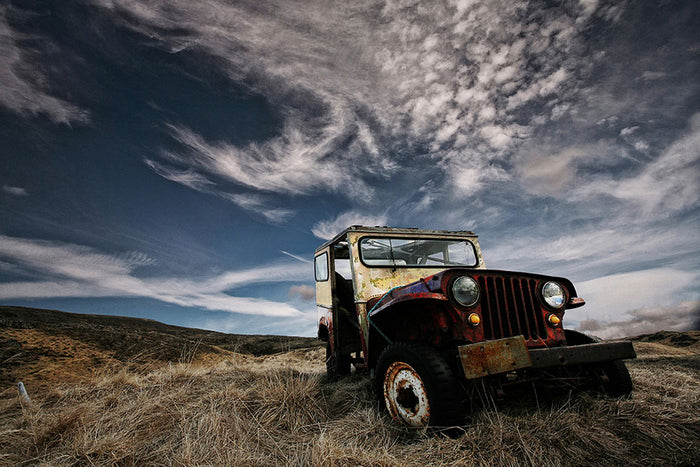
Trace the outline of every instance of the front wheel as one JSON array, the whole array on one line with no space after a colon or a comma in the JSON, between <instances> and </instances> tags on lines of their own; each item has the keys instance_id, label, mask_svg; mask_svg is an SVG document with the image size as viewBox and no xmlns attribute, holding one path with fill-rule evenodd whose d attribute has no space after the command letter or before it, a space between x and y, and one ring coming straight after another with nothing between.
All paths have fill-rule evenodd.
<instances>
[{"instance_id":1,"label":"front wheel","mask_svg":"<svg viewBox=\"0 0 700 467\"><path fill-rule=\"evenodd\" d=\"M376 369L376 390L391 416L396 422L413 427L461 425L464 420L464 395L453 371L442 356L433 348L425 344L409 342L400 342L389 345L379 357Z\"/></svg>"}]
</instances>

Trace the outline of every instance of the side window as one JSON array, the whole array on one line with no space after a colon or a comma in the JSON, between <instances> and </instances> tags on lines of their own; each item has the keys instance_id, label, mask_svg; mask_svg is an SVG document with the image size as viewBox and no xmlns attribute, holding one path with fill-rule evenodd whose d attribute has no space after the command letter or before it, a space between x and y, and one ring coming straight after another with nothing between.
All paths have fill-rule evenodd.
<instances>
[{"instance_id":1,"label":"side window","mask_svg":"<svg viewBox=\"0 0 700 467\"><path fill-rule=\"evenodd\" d=\"M329 277L328 260L328 254L325 252L315 257L314 263L315 267L315 280L319 282L323 281L327 281Z\"/></svg>"}]
</instances>

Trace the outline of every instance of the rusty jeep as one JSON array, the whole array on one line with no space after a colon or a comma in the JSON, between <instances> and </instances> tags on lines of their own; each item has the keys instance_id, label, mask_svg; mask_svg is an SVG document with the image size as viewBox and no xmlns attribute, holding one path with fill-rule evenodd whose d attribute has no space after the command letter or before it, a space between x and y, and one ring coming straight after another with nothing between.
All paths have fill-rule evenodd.
<instances>
[{"instance_id":1,"label":"rusty jeep","mask_svg":"<svg viewBox=\"0 0 700 467\"><path fill-rule=\"evenodd\" d=\"M489 394L503 395L508 388L536 381L576 389L586 387L614 396L628 395L632 390L632 382L622 359L637 357L630 341L601 342L584 334L563 327L564 311L585 305L570 281L565 278L518 272L486 269L476 235L469 231L448 231L399 228L351 226L318 248L314 258L319 339L326 342L326 366L329 377L348 375L353 369L367 371L374 380L380 402L396 422L413 427L461 425L474 387L488 388Z\"/></svg>"}]
</instances>

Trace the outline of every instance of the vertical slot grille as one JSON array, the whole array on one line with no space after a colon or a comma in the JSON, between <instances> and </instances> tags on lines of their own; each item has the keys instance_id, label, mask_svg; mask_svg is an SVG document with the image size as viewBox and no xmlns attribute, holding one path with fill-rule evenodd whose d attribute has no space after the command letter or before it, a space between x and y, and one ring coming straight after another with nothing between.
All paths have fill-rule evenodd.
<instances>
[{"instance_id":1,"label":"vertical slot grille","mask_svg":"<svg viewBox=\"0 0 700 467\"><path fill-rule=\"evenodd\" d=\"M537 285L536 280L513 277L487 277L479 276L478 281L482 294L481 307L484 330L486 339L495 339L523 335L526 340L547 338L543 314L537 300Z\"/></svg>"}]
</instances>

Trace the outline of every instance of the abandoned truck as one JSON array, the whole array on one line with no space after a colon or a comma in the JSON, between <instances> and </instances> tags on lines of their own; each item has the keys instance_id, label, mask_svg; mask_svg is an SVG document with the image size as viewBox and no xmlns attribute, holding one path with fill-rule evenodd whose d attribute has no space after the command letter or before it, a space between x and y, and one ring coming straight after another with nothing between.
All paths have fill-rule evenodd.
<instances>
[{"instance_id":1,"label":"abandoned truck","mask_svg":"<svg viewBox=\"0 0 700 467\"><path fill-rule=\"evenodd\" d=\"M584 334L563 328L564 311L585 305L571 282L564 278L508 271L486 269L476 235L468 231L445 231L402 228L352 226L318 248L314 258L319 338L327 343L326 358L327 370L330 376L350 374L352 365L358 370L367 370L376 383L377 394L395 421L414 427L462 424L470 390L477 384L497 395L518 383L542 381L573 388L588 386L614 396L628 395L632 390L632 382L622 359L636 358L630 341L600 342Z\"/></svg>"}]
</instances>

